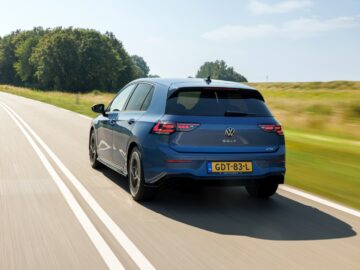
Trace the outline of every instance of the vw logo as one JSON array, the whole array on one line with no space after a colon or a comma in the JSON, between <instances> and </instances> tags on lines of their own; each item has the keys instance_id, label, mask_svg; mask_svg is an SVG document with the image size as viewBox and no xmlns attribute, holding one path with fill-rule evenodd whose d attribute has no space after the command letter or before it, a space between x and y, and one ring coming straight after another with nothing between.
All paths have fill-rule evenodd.
<instances>
[{"instance_id":1,"label":"vw logo","mask_svg":"<svg viewBox=\"0 0 360 270\"><path fill-rule=\"evenodd\" d=\"M230 127L231 128L227 128L225 131L225 135L228 137L233 137L235 133L235 129Z\"/></svg>"}]
</instances>

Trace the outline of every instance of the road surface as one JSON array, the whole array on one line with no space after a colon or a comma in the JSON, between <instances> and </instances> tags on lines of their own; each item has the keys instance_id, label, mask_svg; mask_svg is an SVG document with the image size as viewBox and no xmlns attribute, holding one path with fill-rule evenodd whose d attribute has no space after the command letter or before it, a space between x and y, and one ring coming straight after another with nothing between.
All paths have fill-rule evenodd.
<instances>
[{"instance_id":1,"label":"road surface","mask_svg":"<svg viewBox=\"0 0 360 270\"><path fill-rule=\"evenodd\" d=\"M156 200L140 204L133 201L128 192L126 180L109 169L95 170L90 167L87 148L90 120L80 115L47 104L0 92L0 151L0 269L208 269L360 269L360 218L283 190L268 201L258 201L249 197L242 187L208 187L198 191L183 187L167 187L161 190Z\"/></svg>"}]
</instances>

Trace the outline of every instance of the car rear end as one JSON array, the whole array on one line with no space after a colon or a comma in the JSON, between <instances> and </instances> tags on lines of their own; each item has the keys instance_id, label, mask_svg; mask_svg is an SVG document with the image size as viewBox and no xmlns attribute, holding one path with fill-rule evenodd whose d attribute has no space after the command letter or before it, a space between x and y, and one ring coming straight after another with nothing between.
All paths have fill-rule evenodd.
<instances>
[{"instance_id":1,"label":"car rear end","mask_svg":"<svg viewBox=\"0 0 360 270\"><path fill-rule=\"evenodd\" d=\"M156 184L168 179L181 179L188 178L205 182L229 182L241 185L248 185L262 182L283 183L285 171L285 147L284 136L281 126L268 109L260 93L256 90L233 87L223 87L204 86L200 87L181 87L169 91L166 102L165 114L154 124L149 135L151 145L146 145L146 161L144 165L145 180L149 184Z\"/></svg>"}]
</instances>

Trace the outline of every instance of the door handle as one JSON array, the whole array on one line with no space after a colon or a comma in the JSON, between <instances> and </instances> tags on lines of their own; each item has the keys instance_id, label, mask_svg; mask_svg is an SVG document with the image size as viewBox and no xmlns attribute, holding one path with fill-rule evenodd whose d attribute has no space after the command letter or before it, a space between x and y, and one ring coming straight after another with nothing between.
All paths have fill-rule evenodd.
<instances>
[{"instance_id":1,"label":"door handle","mask_svg":"<svg viewBox=\"0 0 360 270\"><path fill-rule=\"evenodd\" d=\"M116 121L117 120L112 119L111 121L110 119L110 125L115 125Z\"/></svg>"},{"instance_id":2,"label":"door handle","mask_svg":"<svg viewBox=\"0 0 360 270\"><path fill-rule=\"evenodd\" d=\"M135 119L129 119L128 122L129 125L131 125L135 123Z\"/></svg>"}]
</instances>

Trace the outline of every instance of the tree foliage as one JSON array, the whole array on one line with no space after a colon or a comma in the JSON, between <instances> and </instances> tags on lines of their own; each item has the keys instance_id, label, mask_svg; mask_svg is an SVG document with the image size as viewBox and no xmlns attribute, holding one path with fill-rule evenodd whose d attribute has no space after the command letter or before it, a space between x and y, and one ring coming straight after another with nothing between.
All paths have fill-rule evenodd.
<instances>
[{"instance_id":1,"label":"tree foliage","mask_svg":"<svg viewBox=\"0 0 360 270\"><path fill-rule=\"evenodd\" d=\"M217 60L214 62L205 62L199 69L196 75L197 78L206 78L209 76L213 79L217 79L222 80L240 82L247 82L247 79L242 75L236 72L233 67L228 67L224 60Z\"/></svg>"},{"instance_id":2,"label":"tree foliage","mask_svg":"<svg viewBox=\"0 0 360 270\"><path fill-rule=\"evenodd\" d=\"M136 67L136 70L139 77L148 77L150 69L149 68L147 64L144 59L140 56L136 55L132 55L131 58Z\"/></svg>"},{"instance_id":3,"label":"tree foliage","mask_svg":"<svg viewBox=\"0 0 360 270\"><path fill-rule=\"evenodd\" d=\"M29 31L16 31L0 39L0 83L30 86L46 89L52 89L82 92L95 89L104 90L117 90L127 83L139 77L143 77L139 70L139 66L135 64L118 39L111 33L102 34L97 31L89 29L66 28L43 29L39 27ZM141 68L148 67L143 58L137 57L141 60Z\"/></svg>"}]
</instances>

